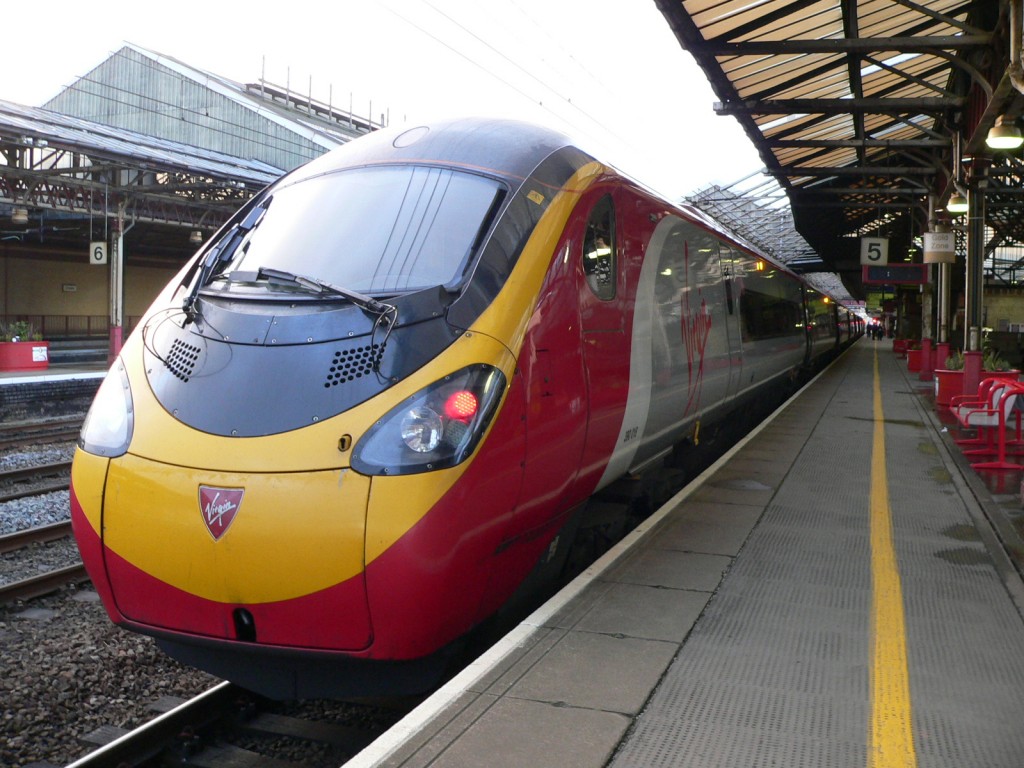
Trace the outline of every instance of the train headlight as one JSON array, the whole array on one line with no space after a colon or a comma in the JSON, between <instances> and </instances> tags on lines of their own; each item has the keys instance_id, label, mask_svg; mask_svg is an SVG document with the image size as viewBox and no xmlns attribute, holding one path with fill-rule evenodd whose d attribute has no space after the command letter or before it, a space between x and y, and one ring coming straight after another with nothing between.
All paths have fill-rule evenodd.
<instances>
[{"instance_id":1,"label":"train headlight","mask_svg":"<svg viewBox=\"0 0 1024 768\"><path fill-rule=\"evenodd\" d=\"M403 441L412 450L419 453L427 453L436 449L443 437L444 431L444 425L439 415L429 407L422 406L413 408L407 411L401 422L401 433Z\"/></svg>"},{"instance_id":2,"label":"train headlight","mask_svg":"<svg viewBox=\"0 0 1024 768\"><path fill-rule=\"evenodd\" d=\"M472 453L497 410L506 382L503 372L491 366L480 364L465 368L433 383L394 408L375 424L355 446L351 464L355 470L368 475L395 475L420 473L458 465Z\"/></svg>"},{"instance_id":3,"label":"train headlight","mask_svg":"<svg viewBox=\"0 0 1024 768\"><path fill-rule=\"evenodd\" d=\"M79 446L87 452L108 457L116 457L125 453L131 440L133 429L133 403L129 381L122 362L118 359L111 368L98 390L84 421L78 442Z\"/></svg>"}]
</instances>

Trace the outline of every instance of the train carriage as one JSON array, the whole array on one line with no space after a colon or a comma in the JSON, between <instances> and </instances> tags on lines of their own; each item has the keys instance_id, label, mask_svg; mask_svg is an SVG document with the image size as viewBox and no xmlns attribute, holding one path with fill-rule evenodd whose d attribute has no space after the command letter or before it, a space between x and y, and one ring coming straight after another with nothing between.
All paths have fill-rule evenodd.
<instances>
[{"instance_id":1,"label":"train carriage","mask_svg":"<svg viewBox=\"0 0 1024 768\"><path fill-rule=\"evenodd\" d=\"M426 686L448 651L527 586L562 569L595 491L651 466L694 437L701 424L721 420L770 390L783 390L842 343L836 306L693 208L670 204L547 129L509 121L462 120L362 137L289 174L257 196L208 242L150 308L103 383L82 432L72 471L72 520L84 561L113 622L152 635L170 654L273 697L352 695Z\"/></svg>"}]
</instances>

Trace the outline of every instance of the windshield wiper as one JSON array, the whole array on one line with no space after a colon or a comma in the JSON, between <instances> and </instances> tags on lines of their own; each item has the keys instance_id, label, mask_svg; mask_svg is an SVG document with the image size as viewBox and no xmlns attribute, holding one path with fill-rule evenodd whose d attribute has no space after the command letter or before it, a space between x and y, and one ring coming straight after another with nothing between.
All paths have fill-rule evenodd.
<instances>
[{"instance_id":1,"label":"windshield wiper","mask_svg":"<svg viewBox=\"0 0 1024 768\"><path fill-rule=\"evenodd\" d=\"M203 262L198 275L182 306L185 317L185 324L193 322L199 314L197 303L200 290L209 282L218 269L223 269L233 258L238 247L249 233L259 225L273 199L271 196L249 211L243 221L226 234L214 248L208 253Z\"/></svg>"},{"instance_id":2,"label":"windshield wiper","mask_svg":"<svg viewBox=\"0 0 1024 768\"><path fill-rule=\"evenodd\" d=\"M260 267L256 274L256 279L265 278L299 286L315 293L336 296L344 298L368 312L380 318L390 315L397 316L397 308L393 305L378 300L360 293L311 276L301 275L282 270ZM395 317L390 321L393 326Z\"/></svg>"}]
</instances>

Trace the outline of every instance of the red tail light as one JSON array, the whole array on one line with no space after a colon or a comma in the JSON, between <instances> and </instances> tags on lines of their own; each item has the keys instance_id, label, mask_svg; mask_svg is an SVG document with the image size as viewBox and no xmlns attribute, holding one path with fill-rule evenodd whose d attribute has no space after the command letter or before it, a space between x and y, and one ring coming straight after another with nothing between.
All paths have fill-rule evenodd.
<instances>
[{"instance_id":1,"label":"red tail light","mask_svg":"<svg viewBox=\"0 0 1024 768\"><path fill-rule=\"evenodd\" d=\"M450 395L445 404L445 414L448 418L466 421L472 419L475 415L478 409L478 399L471 391L461 390Z\"/></svg>"}]
</instances>

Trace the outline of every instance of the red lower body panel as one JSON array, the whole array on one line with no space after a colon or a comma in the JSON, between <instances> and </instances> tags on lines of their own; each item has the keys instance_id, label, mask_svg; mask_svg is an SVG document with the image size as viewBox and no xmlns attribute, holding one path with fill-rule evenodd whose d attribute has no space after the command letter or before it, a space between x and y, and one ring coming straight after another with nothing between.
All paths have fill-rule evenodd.
<instances>
[{"instance_id":1,"label":"red lower body panel","mask_svg":"<svg viewBox=\"0 0 1024 768\"><path fill-rule=\"evenodd\" d=\"M367 613L363 575L326 589L287 600L256 604L234 604L220 603L195 596L156 579L102 546L100 539L86 520L72 488L71 501L74 528L85 565L112 619L125 624L126 618L143 612L147 619L143 626L218 639L235 640L237 635L234 611L242 607L252 615L256 643L299 648L356 651L365 650L372 641L372 631ZM117 583L117 600L113 598L111 583Z\"/></svg>"}]
</instances>

